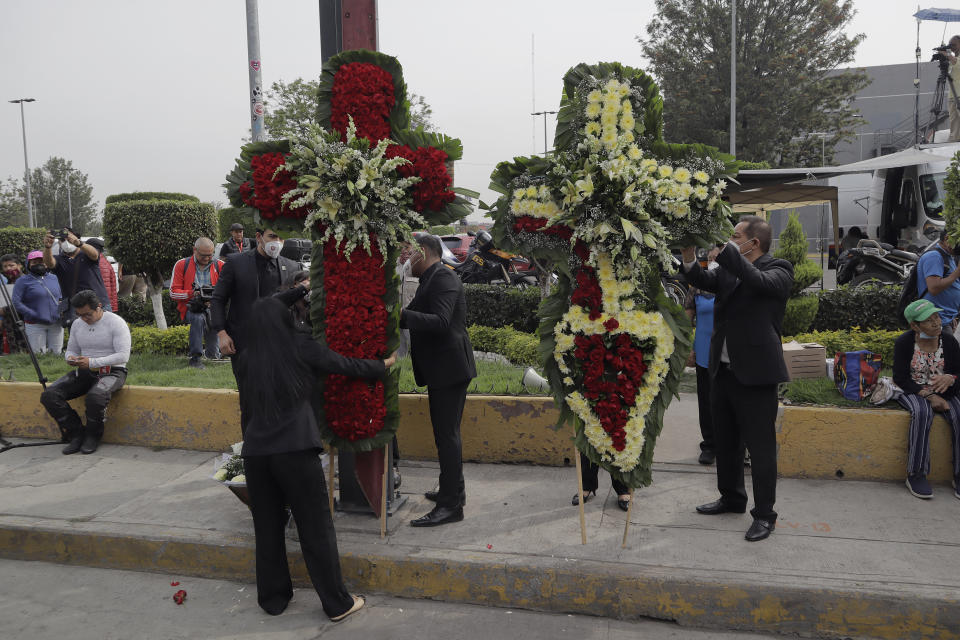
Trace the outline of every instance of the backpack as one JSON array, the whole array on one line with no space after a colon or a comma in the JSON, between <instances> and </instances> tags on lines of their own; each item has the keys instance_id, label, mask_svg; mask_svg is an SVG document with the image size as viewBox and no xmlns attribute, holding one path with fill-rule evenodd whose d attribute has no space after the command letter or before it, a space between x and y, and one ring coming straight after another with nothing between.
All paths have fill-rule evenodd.
<instances>
[{"instance_id":1,"label":"backpack","mask_svg":"<svg viewBox=\"0 0 960 640\"><path fill-rule=\"evenodd\" d=\"M903 315L903 313L908 305L920 298L917 271L919 260L918 263L912 266L903 287L897 307L897 320L899 325L903 327L908 326ZM950 257L938 246L934 249L939 252L943 260L943 272L942 277L946 277L950 275L950 270L949 263Z\"/></svg>"}]
</instances>

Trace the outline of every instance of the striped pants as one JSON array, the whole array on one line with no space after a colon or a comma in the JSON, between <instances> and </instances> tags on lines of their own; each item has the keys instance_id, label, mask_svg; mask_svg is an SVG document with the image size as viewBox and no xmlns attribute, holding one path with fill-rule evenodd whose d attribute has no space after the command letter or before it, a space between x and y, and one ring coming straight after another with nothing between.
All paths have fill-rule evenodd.
<instances>
[{"instance_id":1,"label":"striped pants","mask_svg":"<svg viewBox=\"0 0 960 640\"><path fill-rule=\"evenodd\" d=\"M908 439L907 475L929 475L930 465L930 450L929 446L930 432L935 413L928 400L917 395L903 393L896 398L900 405L909 411L911 416ZM953 463L953 474L955 478L960 477L960 397L954 396L948 399L949 409L943 416L951 426Z\"/></svg>"}]
</instances>

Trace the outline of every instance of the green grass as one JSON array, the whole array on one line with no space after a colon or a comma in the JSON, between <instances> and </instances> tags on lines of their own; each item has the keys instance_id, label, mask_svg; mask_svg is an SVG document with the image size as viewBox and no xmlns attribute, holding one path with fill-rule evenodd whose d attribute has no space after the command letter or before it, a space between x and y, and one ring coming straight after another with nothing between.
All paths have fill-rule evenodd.
<instances>
[{"instance_id":1,"label":"green grass","mask_svg":"<svg viewBox=\"0 0 960 640\"><path fill-rule=\"evenodd\" d=\"M205 371L187 367L188 357L145 354L133 354L129 363L127 384L149 386L226 389L237 389L229 362L219 363L207 363ZM485 361L477 361L478 377L473 380L468 391L473 394L516 395L548 395L545 393L531 394L524 389L521 381L524 369ZM27 354L18 354L0 357L0 376L4 380L12 379L21 382L35 382L38 378ZM62 356L54 356L47 354L38 358L43 374L52 382L72 369L65 362ZM410 358L400 360L400 392L425 392L425 388L416 388Z\"/></svg>"}]
</instances>

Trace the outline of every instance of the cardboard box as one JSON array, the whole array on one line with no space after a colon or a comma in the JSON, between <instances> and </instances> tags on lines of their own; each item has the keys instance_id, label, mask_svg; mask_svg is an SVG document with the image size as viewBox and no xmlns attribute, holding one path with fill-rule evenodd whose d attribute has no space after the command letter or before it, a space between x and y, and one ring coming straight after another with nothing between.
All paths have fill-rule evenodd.
<instances>
[{"instance_id":1,"label":"cardboard box","mask_svg":"<svg viewBox=\"0 0 960 640\"><path fill-rule=\"evenodd\" d=\"M793 341L783 345L783 354L788 373L791 380L803 378L820 378L826 376L826 354L825 347L816 343L800 343Z\"/></svg>"}]
</instances>

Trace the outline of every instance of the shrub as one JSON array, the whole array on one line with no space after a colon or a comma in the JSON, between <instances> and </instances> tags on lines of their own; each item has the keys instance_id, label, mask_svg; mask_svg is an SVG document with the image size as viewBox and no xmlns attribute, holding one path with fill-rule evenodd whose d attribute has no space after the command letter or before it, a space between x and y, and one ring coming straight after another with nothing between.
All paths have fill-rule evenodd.
<instances>
[{"instance_id":1,"label":"shrub","mask_svg":"<svg viewBox=\"0 0 960 640\"><path fill-rule=\"evenodd\" d=\"M161 200L169 200L191 202L199 202L199 198L191 195L179 193L157 192L131 192L111 195L106 198L105 205L123 202L132 201Z\"/></svg>"},{"instance_id":2,"label":"shrub","mask_svg":"<svg viewBox=\"0 0 960 640\"><path fill-rule=\"evenodd\" d=\"M538 324L537 312L540 301L540 291L536 288L520 289L498 285L482 285L468 284L464 286L466 301L466 322L468 326L475 324L490 327L502 327L509 326L522 332L531 333L536 331Z\"/></svg>"},{"instance_id":3,"label":"shrub","mask_svg":"<svg viewBox=\"0 0 960 640\"><path fill-rule=\"evenodd\" d=\"M822 331L829 330L842 330L854 327L894 330L899 328L897 310L902 287L898 286L870 284L854 288L846 285L833 290L825 290L819 294L820 303L816 316L810 329Z\"/></svg>"},{"instance_id":4,"label":"shrub","mask_svg":"<svg viewBox=\"0 0 960 640\"><path fill-rule=\"evenodd\" d=\"M801 296L788 299L783 324L783 333L787 335L804 332L809 328L817 313L818 307L818 297L814 294L806 294Z\"/></svg>"},{"instance_id":5,"label":"shrub","mask_svg":"<svg viewBox=\"0 0 960 640\"><path fill-rule=\"evenodd\" d=\"M231 225L238 222L244 225L245 235L252 235L256 225L254 220L253 209L245 208L225 207L218 212L218 236L215 240L222 242L226 242L230 237L230 233L229 229Z\"/></svg>"},{"instance_id":6,"label":"shrub","mask_svg":"<svg viewBox=\"0 0 960 640\"><path fill-rule=\"evenodd\" d=\"M795 210L789 214L787 226L779 236L779 246L774 256L788 261L794 266L794 281L790 298L787 304L784 321L784 333L793 333L806 331L816 316L818 303L818 299L815 295L803 294L803 290L822 277L822 269L806 257L808 246L807 239Z\"/></svg>"},{"instance_id":7,"label":"shrub","mask_svg":"<svg viewBox=\"0 0 960 640\"><path fill-rule=\"evenodd\" d=\"M793 340L804 343L814 342L823 345L826 349L826 357L831 358L838 352L856 351L865 349L881 355L885 366L893 366L894 342L903 332L899 330L862 330L858 328L836 331L814 331L783 338L784 343Z\"/></svg>"},{"instance_id":8,"label":"shrub","mask_svg":"<svg viewBox=\"0 0 960 640\"><path fill-rule=\"evenodd\" d=\"M26 227L6 227L0 229L0 255L10 254L17 255L21 261L25 261L27 255L30 251L43 249L43 240L47 231L46 229L38 229Z\"/></svg>"},{"instance_id":9,"label":"shrub","mask_svg":"<svg viewBox=\"0 0 960 640\"><path fill-rule=\"evenodd\" d=\"M189 326L183 325L163 330L152 327L131 327L131 351L137 353L149 353L167 355L187 355L189 350Z\"/></svg>"},{"instance_id":10,"label":"shrub","mask_svg":"<svg viewBox=\"0 0 960 640\"><path fill-rule=\"evenodd\" d=\"M509 326L497 328L479 325L470 325L467 330L474 350L501 354L515 365L539 366L538 351L539 339L536 335L519 331Z\"/></svg>"},{"instance_id":11,"label":"shrub","mask_svg":"<svg viewBox=\"0 0 960 640\"><path fill-rule=\"evenodd\" d=\"M140 326L153 326L155 322L152 299L142 300L136 296L119 297L119 309L118 313L131 327ZM169 327L184 324L180 317L176 304L169 296L169 290L163 290L162 295L163 313Z\"/></svg>"},{"instance_id":12,"label":"shrub","mask_svg":"<svg viewBox=\"0 0 960 640\"><path fill-rule=\"evenodd\" d=\"M162 282L171 272L176 261L190 253L190 249L197 238L202 236L214 237L217 227L217 219L212 205L191 200L132 200L107 203L104 216L105 241L111 248L117 260L124 265L125 270L131 273L144 273L152 287L151 296L156 299L162 286ZM165 328L163 314L156 314L157 327Z\"/></svg>"}]
</instances>

